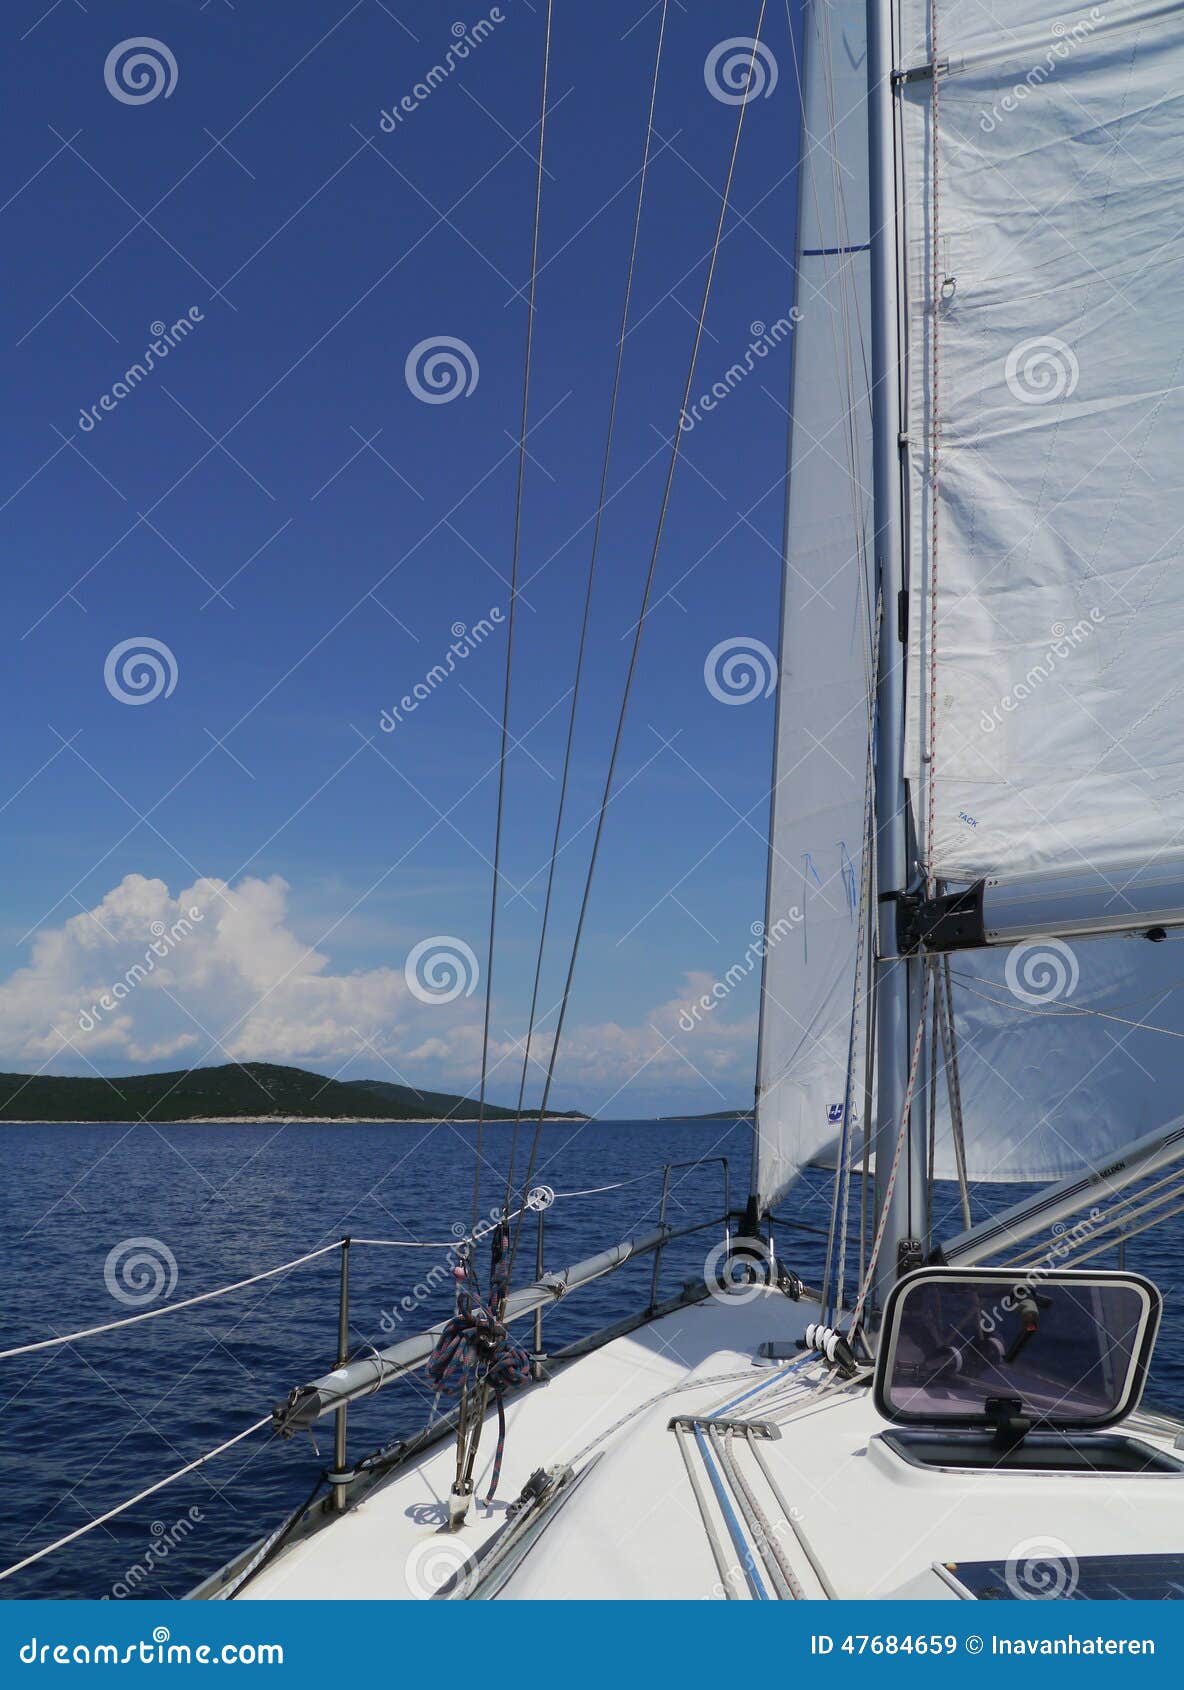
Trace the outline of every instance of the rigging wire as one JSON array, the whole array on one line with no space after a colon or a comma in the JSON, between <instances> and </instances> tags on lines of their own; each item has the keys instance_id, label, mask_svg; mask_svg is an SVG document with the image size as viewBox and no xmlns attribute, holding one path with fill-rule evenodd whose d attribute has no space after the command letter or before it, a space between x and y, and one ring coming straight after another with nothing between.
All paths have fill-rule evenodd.
<instances>
[{"instance_id":1,"label":"rigging wire","mask_svg":"<svg viewBox=\"0 0 1184 1690\"><path fill-rule=\"evenodd\" d=\"M623 370L624 354L630 316L645 197L654 133L654 123L667 20L669 0L662 0L642 161L609 409L606 439L587 573L582 617L568 719L566 741L529 1012L527 1033L507 1175L504 1208L508 1212L512 1198L519 1135L536 1022L539 995L573 754L574 738L585 660L594 587L606 501Z\"/></svg>"},{"instance_id":2,"label":"rigging wire","mask_svg":"<svg viewBox=\"0 0 1184 1690\"><path fill-rule=\"evenodd\" d=\"M950 964L948 954L942 956L942 977L938 983L937 1000L944 1066L946 1074L952 1138L963 1218L967 1231L972 1224L964 1129Z\"/></svg>"},{"instance_id":3,"label":"rigging wire","mask_svg":"<svg viewBox=\"0 0 1184 1690\"><path fill-rule=\"evenodd\" d=\"M879 1255L887 1229L892 1197L908 1135L924 1040L926 1014L932 980L931 971L927 969L917 1022L899 1128L892 1162L885 1185L881 1214L873 1240L866 1272L848 1330L848 1340L853 1336L860 1322L870 1292Z\"/></svg>"},{"instance_id":4,"label":"rigging wire","mask_svg":"<svg viewBox=\"0 0 1184 1690\"><path fill-rule=\"evenodd\" d=\"M1065 1004L1062 1008L1056 1009L1034 1005L1025 1005L1012 998L1002 998L980 988L981 983L975 983L972 976L958 972L957 977L967 992L997 1007L1008 1011L1050 1019L1091 1017L1116 1023L1137 1030L1157 1034L1176 1039L1184 1039L1184 1032L1117 1015L1111 1012L1083 1006Z\"/></svg>"},{"instance_id":5,"label":"rigging wire","mask_svg":"<svg viewBox=\"0 0 1184 1690\"><path fill-rule=\"evenodd\" d=\"M524 1185L528 1187L535 1165L572 988L608 806L610 802L630 699L680 452L682 436L681 420L690 402L739 151L747 102L739 103L735 131L683 392L671 445L670 457L620 704L612 749L606 774L556 1026L548 1058L543 1089ZM768 0L762 0L752 42L748 76L751 85ZM509 1265L511 1273L522 1230L521 1215L514 1233Z\"/></svg>"},{"instance_id":6,"label":"rigging wire","mask_svg":"<svg viewBox=\"0 0 1184 1690\"><path fill-rule=\"evenodd\" d=\"M507 631L507 643L500 741L491 898L474 1171L472 1226L476 1231L480 1207L480 1186L488 1072L498 898L500 886L513 660L527 449L528 420L535 319L553 11L553 0L548 0L546 12L533 228L524 359L521 416Z\"/></svg>"},{"instance_id":7,"label":"rigging wire","mask_svg":"<svg viewBox=\"0 0 1184 1690\"><path fill-rule=\"evenodd\" d=\"M930 545L928 594L929 602L929 682L927 748L927 835L924 846L927 885L931 894L936 887L931 867L935 851L937 690L938 682L937 638L940 453L941 448L939 334L942 287L940 283L940 174L939 167L941 67L939 63L938 14L937 0L929 0L930 61L933 66L931 89L931 221L930 285L932 318L930 341L931 357L930 430Z\"/></svg>"},{"instance_id":8,"label":"rigging wire","mask_svg":"<svg viewBox=\"0 0 1184 1690\"><path fill-rule=\"evenodd\" d=\"M864 988L864 960L871 913L875 823L874 794L874 742L869 738L865 777L863 835L856 946L842 1122L823 1288L824 1323L833 1324L832 1316L842 1309L848 1237L851 1171L854 1158L847 1150L851 1140L851 1119L857 1049L857 1033L861 1009L867 1009L867 995ZM881 594L877 596L874 642L873 672L870 696L874 698L878 677L879 640L883 606ZM832 1261L835 1265L836 1285L833 1301L831 1297ZM870 1125L865 1117L864 1132L865 1139Z\"/></svg>"}]
</instances>

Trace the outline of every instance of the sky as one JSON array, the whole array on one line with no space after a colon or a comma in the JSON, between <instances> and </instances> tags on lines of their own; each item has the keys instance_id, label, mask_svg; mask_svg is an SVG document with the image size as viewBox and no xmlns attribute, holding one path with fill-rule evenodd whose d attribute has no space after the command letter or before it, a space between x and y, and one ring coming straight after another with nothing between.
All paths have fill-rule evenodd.
<instances>
[{"instance_id":1,"label":"sky","mask_svg":"<svg viewBox=\"0 0 1184 1690\"><path fill-rule=\"evenodd\" d=\"M3 523L7 694L0 773L0 1065L11 1071L110 1075L252 1059L468 1092L479 1074L545 17L542 0L448 9L424 0L155 0L151 6L17 0L5 17L12 61L0 197L5 233ZM759 85L750 98L693 391L705 395L738 360L753 367L686 430L555 1084L554 1103L622 1117L746 1106L752 1096L759 969L687 1035L679 1011L748 954L763 911L773 703L759 666L776 642L791 333L749 354L791 310L798 109L794 7L768 5ZM554 822L660 8L560 0L552 44L491 1026L491 1099L516 1095ZM569 798L541 991L543 1049L560 993L739 109L723 44L752 35L760 4L671 2ZM753 670L722 678L732 651L755 653Z\"/></svg>"}]
</instances>

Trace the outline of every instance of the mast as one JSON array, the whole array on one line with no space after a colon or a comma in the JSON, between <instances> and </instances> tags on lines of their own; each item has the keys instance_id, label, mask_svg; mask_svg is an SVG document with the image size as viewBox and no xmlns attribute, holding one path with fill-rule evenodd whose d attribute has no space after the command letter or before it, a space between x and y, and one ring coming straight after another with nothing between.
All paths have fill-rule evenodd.
<instances>
[{"instance_id":1,"label":"mast","mask_svg":"<svg viewBox=\"0 0 1184 1690\"><path fill-rule=\"evenodd\" d=\"M904 661L908 632L902 503L903 432L899 298L894 69L893 0L867 0L870 199L874 520L876 572L883 605L877 705L875 802L879 904L879 956L892 959L898 955L895 896L909 889L910 867L908 802L903 763L905 720ZM881 1216L905 1106L911 1053L920 1001L921 966L915 959L876 961L877 1092L875 1213ZM902 1257L924 1249L927 1235L924 1113L919 1085L890 1203L876 1271L875 1302L880 1307L899 1272Z\"/></svg>"}]
</instances>

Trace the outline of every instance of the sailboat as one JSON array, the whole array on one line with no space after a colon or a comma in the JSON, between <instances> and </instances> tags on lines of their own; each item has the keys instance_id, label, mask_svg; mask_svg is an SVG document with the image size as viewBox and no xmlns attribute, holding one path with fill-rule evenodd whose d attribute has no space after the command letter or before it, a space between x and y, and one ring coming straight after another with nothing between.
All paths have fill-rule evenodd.
<instances>
[{"instance_id":1,"label":"sailboat","mask_svg":"<svg viewBox=\"0 0 1184 1690\"><path fill-rule=\"evenodd\" d=\"M457 1250L454 1318L382 1350L351 1345L345 1240L338 1365L293 1387L271 1418L283 1436L331 1425L334 1452L311 1497L196 1588L195 1599L1085 1599L1184 1595L1184 1422L1142 1405L1164 1302L1154 1283L1124 1266L1125 1244L1184 1208L1184 1126L1175 1085L1184 893L1184 774L1176 649L1184 635L1183 314L1177 205L1184 192L1184 9L1177 0L1130 0L1068 11L1034 0L808 0L805 20L792 411L752 1184L747 1204L687 1227L668 1220L559 1269L545 1262L546 1187L523 1181L492 1226ZM641 1256L654 1262L647 1307L556 1353L546 1349L546 1311ZM421 1433L368 1453L349 1450L349 1404L425 1371L443 1406ZM810 1168L833 1169L826 1271L812 1288L793 1269L794 1194ZM705 1275L674 1293L660 1281L661 1255L678 1236L711 1228ZM932 1194L941 1180L955 1184L962 1218L938 1236ZM740 111L760 65L756 36L735 85ZM538 1250L515 1253L524 1225L537 1227Z\"/></svg>"}]
</instances>

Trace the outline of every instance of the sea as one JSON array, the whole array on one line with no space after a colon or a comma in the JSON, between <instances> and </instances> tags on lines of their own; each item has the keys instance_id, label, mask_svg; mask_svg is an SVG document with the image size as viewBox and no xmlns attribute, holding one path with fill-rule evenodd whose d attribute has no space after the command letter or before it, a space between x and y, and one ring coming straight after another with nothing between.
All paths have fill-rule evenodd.
<instances>
[{"instance_id":1,"label":"sea","mask_svg":"<svg viewBox=\"0 0 1184 1690\"><path fill-rule=\"evenodd\" d=\"M0 1317L0 1351L105 1324L256 1276L344 1236L385 1242L351 1245L350 1344L355 1355L408 1337L450 1314L457 1238L499 1209L512 1153L521 1180L532 1130L487 1123L478 1156L473 1124L243 1124L0 1126L7 1175L0 1201L4 1302ZM337 1362L339 1252L188 1309L0 1363L0 1572L65 1537L231 1438ZM330 1422L283 1441L264 1427L200 1468L0 1582L6 1598L177 1599L272 1527L305 1497L333 1454ZM675 1227L713 1223L665 1249L658 1295L702 1279L709 1256L719 1254L726 1195L740 1209L748 1189L752 1125L729 1120L547 1123L531 1182L555 1194L545 1213L544 1266L556 1271L656 1222L668 1164L667 1218ZM1167 1304L1146 1400L1184 1415L1184 1329L1176 1288L1184 1260L1184 1220L1176 1218L1130 1242L1125 1265L1156 1280ZM646 1307L654 1259L648 1255L578 1291L547 1313L544 1345L553 1350ZM782 1262L813 1284L821 1278L833 1176L810 1172L783 1203L777 1241ZM362 1456L424 1426L436 1406L422 1376L413 1376L350 1408L350 1457ZM538 1225L532 1212L523 1228L514 1283L534 1278ZM955 1192L940 1187L936 1236L959 1230ZM976 1219L1022 1194L1014 1187L976 1190Z\"/></svg>"}]
</instances>

